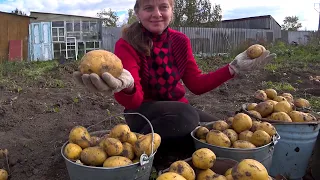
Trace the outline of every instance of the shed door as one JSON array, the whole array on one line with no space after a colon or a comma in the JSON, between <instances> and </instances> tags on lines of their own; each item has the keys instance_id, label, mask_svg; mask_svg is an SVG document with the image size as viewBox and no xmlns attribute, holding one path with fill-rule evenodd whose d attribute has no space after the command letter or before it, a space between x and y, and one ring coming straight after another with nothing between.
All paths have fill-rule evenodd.
<instances>
[{"instance_id":1,"label":"shed door","mask_svg":"<svg viewBox=\"0 0 320 180\"><path fill-rule=\"evenodd\" d=\"M52 58L51 31L51 27L49 22L43 22L39 23L33 23L31 24L31 28L32 34L31 32L32 38L31 36L32 42L31 44L32 48L32 55L31 53L32 60L42 61L51 60Z\"/></svg>"}]
</instances>

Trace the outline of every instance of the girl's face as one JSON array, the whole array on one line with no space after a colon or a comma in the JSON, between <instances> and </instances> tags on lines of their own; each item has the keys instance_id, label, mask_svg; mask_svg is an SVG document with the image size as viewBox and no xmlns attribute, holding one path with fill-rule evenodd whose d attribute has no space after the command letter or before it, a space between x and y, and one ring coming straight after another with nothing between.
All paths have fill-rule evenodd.
<instances>
[{"instance_id":1,"label":"girl's face","mask_svg":"<svg viewBox=\"0 0 320 180\"><path fill-rule=\"evenodd\" d=\"M172 8L169 2L169 0L143 0L143 2L140 7L137 13L136 13L138 18L144 27L148 30L153 33L160 34L166 29L170 22L172 18L173 14Z\"/></svg>"}]
</instances>

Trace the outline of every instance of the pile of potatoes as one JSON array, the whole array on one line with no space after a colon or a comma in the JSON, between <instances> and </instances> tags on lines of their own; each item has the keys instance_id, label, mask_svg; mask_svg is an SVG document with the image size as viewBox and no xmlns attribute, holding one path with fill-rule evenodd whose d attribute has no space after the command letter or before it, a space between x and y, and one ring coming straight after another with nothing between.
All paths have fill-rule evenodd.
<instances>
[{"instance_id":1,"label":"pile of potatoes","mask_svg":"<svg viewBox=\"0 0 320 180\"><path fill-rule=\"evenodd\" d=\"M91 135L85 127L81 126L76 126L72 128L69 134L69 139L68 143L65 147L64 151L64 155L70 160L81 164L89 166L104 167L108 168L113 167L117 167L126 166L138 162L142 154L146 154L150 156L152 152L151 148L152 140L152 133L146 134L145 135L137 133L131 131L128 125L124 124L118 124L111 129L109 133L104 135L100 137ZM160 134L154 133L154 142L153 151L156 151L160 145L161 141Z\"/></svg>"},{"instance_id":2,"label":"pile of potatoes","mask_svg":"<svg viewBox=\"0 0 320 180\"><path fill-rule=\"evenodd\" d=\"M0 160L3 160L4 164L7 164L8 160L8 150L6 149L0 149ZM8 171L4 168L0 168L0 180L7 180L9 176Z\"/></svg>"},{"instance_id":3,"label":"pile of potatoes","mask_svg":"<svg viewBox=\"0 0 320 180\"><path fill-rule=\"evenodd\" d=\"M170 166L168 171L158 176L157 180L218 180L246 180L250 179L255 180L269 180L273 179L269 176L267 169L259 162L253 159L244 159L232 167L231 167L224 172L224 174L218 174L212 170L216 162L216 157L215 153L211 150L207 148L202 148L195 151L192 156L192 161L188 162L180 160L173 162Z\"/></svg>"},{"instance_id":4,"label":"pile of potatoes","mask_svg":"<svg viewBox=\"0 0 320 180\"><path fill-rule=\"evenodd\" d=\"M248 103L246 109L249 113L258 119L264 118L266 119L287 122L313 122L318 120L313 114L307 112L303 112L302 110L311 108L309 101L303 98L295 98L291 93L284 93L280 94L274 89L271 88L263 90L258 90L254 93L254 97L260 102L254 103L256 102Z\"/></svg>"},{"instance_id":5,"label":"pile of potatoes","mask_svg":"<svg viewBox=\"0 0 320 180\"><path fill-rule=\"evenodd\" d=\"M263 146L269 144L272 140L276 133L276 129L271 123L254 120L248 115L244 113L238 113L231 117L226 120L219 120L214 122L211 127L207 127L203 126L199 127L195 132L195 137L199 139L200 141L208 144L226 148L233 148L250 149Z\"/></svg>"}]
</instances>

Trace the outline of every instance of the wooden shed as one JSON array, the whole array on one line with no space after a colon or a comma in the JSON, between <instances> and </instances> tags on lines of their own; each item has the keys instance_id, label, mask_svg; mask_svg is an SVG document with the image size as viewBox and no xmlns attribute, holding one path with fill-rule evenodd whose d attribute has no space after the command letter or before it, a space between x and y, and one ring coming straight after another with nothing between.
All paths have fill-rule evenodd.
<instances>
[{"instance_id":1,"label":"wooden shed","mask_svg":"<svg viewBox=\"0 0 320 180\"><path fill-rule=\"evenodd\" d=\"M22 58L19 58L19 60L27 60L28 58L28 44L29 28L30 18L33 18L32 17L14 14L13 13L1 12L0 10L0 63L4 61L9 60L9 54L15 47L19 45L19 50L21 46L22 52ZM10 41L15 41L13 46L11 46L11 51L9 51L10 43Z\"/></svg>"},{"instance_id":2,"label":"wooden shed","mask_svg":"<svg viewBox=\"0 0 320 180\"><path fill-rule=\"evenodd\" d=\"M224 28L234 28L251 29L255 29L272 30L273 32L273 39L277 39L281 38L281 25L270 15L266 15L262 16L258 16L248 17L236 19L232 19L222 20L220 24L219 23L219 27Z\"/></svg>"}]
</instances>

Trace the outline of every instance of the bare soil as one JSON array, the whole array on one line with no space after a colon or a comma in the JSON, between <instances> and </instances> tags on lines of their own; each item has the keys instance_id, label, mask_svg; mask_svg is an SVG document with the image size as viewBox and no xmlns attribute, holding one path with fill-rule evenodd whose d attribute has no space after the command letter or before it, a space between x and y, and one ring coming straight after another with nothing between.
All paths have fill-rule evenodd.
<instances>
[{"instance_id":1,"label":"bare soil","mask_svg":"<svg viewBox=\"0 0 320 180\"><path fill-rule=\"evenodd\" d=\"M99 94L88 93L82 88L78 86L73 82L71 74L75 67L73 64L64 64L53 70L47 75L41 79L33 81L25 81L25 78L20 76L10 77L11 81L22 87L21 92L8 88L8 84L0 84L0 148L9 150L10 180L65 180L69 179L65 163L60 151L63 143L67 141L69 131L74 125L90 126L106 119L111 114L116 114L122 112L123 108L111 97L105 97ZM302 97L319 96L319 83L309 80L309 76L316 76L316 69L320 70L320 64L311 64L306 67L297 63L293 66L294 68L283 69L273 73L269 71L261 70L252 73L248 75L243 75L229 81L218 88L201 96L197 96L188 92L187 96L191 104L222 119L232 115L240 109L240 105L253 100L252 95L256 90L264 88L262 81L283 82L289 82L297 91L290 91L293 95ZM52 78L63 80L64 87L52 88L48 88L48 83ZM114 121L109 123L103 128L110 128L114 123ZM216 61L218 66L223 65L221 61ZM2 166L6 167L4 162Z\"/></svg>"}]
</instances>

